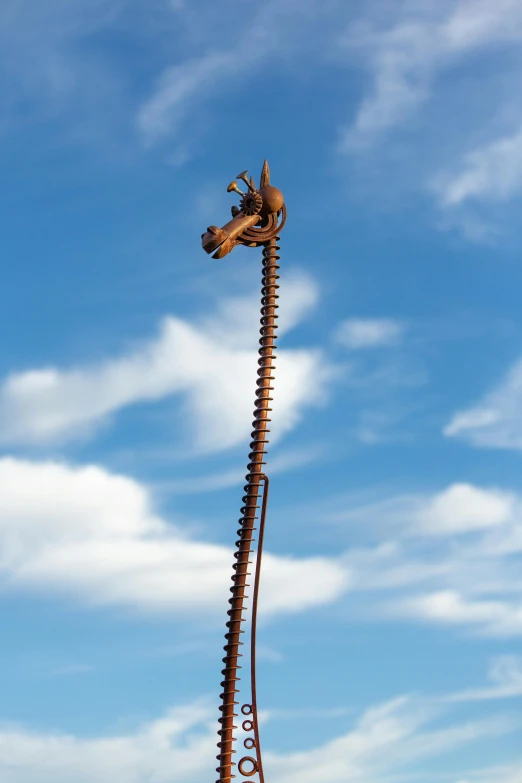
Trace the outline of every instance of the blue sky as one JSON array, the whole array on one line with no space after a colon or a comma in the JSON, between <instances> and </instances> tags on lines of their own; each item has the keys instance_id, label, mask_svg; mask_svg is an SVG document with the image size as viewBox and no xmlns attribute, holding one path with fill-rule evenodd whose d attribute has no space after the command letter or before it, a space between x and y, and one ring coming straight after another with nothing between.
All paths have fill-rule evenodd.
<instances>
[{"instance_id":1,"label":"blue sky","mask_svg":"<svg viewBox=\"0 0 522 783\"><path fill-rule=\"evenodd\" d=\"M522 3L518 0L417 0L393 2L202 0L4 0L0 9L0 40L3 276L0 291L0 560L3 643L0 649L0 772L4 783L198 783L214 779L219 683L228 583L248 445L256 363L260 254L240 247L220 263L210 260L200 248L200 236L209 224L225 222L234 199L225 191L229 180L246 167L257 179L265 156L286 198L289 218L281 240L281 334L272 440L267 470L272 479L259 635L259 690L267 777L280 783L522 783L522 679L522 488L520 482L522 431L521 203L522 199Z\"/></svg>"}]
</instances>

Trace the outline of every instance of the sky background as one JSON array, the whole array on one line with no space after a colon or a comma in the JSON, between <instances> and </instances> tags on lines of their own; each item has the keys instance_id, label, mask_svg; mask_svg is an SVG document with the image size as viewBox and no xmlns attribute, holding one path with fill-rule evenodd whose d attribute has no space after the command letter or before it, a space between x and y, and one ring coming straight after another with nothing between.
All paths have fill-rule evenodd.
<instances>
[{"instance_id":1,"label":"sky background","mask_svg":"<svg viewBox=\"0 0 522 783\"><path fill-rule=\"evenodd\" d=\"M6 783L201 783L214 780L220 672L231 562L249 443L256 365L260 252L240 248L220 262L202 252L199 238L208 225L226 223L236 199L225 187L245 167L258 179L265 156L289 206L281 241L281 335L268 472L271 478L259 635L259 693L266 774L271 783L522 783L522 483L522 231L522 0L398 0L394 3L318 0L3 0L0 11L2 281L0 287L0 612L0 778Z\"/></svg>"}]
</instances>

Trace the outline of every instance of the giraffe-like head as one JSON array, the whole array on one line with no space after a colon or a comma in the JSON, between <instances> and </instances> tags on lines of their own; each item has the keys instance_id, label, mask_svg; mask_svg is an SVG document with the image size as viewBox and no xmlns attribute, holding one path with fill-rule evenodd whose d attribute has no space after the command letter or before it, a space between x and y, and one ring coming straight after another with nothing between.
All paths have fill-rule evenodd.
<instances>
[{"instance_id":1,"label":"giraffe-like head","mask_svg":"<svg viewBox=\"0 0 522 783\"><path fill-rule=\"evenodd\" d=\"M243 244L249 246L258 246L270 239L281 229L285 219L286 213L283 195L280 190L270 185L270 173L266 159L262 170L259 189L256 188L252 177L248 178L246 170L236 177L247 185L247 191L243 192L238 186L237 180L232 181L226 191L235 192L241 195L239 206L232 206L232 219L221 228L210 225L202 236L202 247L209 254L213 253L213 258L222 258L226 255L238 244ZM278 218L281 214L282 222L278 226Z\"/></svg>"}]
</instances>

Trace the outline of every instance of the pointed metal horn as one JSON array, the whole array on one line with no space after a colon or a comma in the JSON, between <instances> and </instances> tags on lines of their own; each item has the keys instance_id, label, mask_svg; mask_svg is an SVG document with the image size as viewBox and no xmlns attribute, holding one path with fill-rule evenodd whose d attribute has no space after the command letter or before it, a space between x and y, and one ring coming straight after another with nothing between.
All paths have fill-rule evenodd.
<instances>
[{"instance_id":1,"label":"pointed metal horn","mask_svg":"<svg viewBox=\"0 0 522 783\"><path fill-rule=\"evenodd\" d=\"M260 188L264 188L270 184L270 171L268 163L266 159L265 159L262 170L261 174L260 183Z\"/></svg>"}]
</instances>

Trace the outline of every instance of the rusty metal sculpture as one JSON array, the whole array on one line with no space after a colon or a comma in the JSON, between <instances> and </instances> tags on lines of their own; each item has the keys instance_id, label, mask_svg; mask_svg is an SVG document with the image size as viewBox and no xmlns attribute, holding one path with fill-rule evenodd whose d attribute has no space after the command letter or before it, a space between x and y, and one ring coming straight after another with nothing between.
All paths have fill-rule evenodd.
<instances>
[{"instance_id":1,"label":"rusty metal sculpture","mask_svg":"<svg viewBox=\"0 0 522 783\"><path fill-rule=\"evenodd\" d=\"M286 221L286 209L281 191L270 185L270 171L265 159L260 180L260 188L256 189L253 178L248 178L246 170L236 177L245 182L248 191L242 192L234 180L228 187L228 191L240 193L241 199L239 207L232 206L232 220L221 228L211 225L202 236L202 248L214 258L223 258L238 244L254 247L263 247L259 363L254 417L246 479L233 568L229 616L227 627L221 699L221 712L218 748L219 776L217 783L229 783L235 776L232 771L236 765L233 760L235 736L236 700L238 676L242 629L245 619L247 578L250 574L251 557L261 486L263 490L259 525L255 575L251 611L250 669L251 679L251 700L241 706L241 712L244 717L242 728L249 736L243 742L246 751L237 764L240 775L249 778L257 774L260 783L264 783L264 779L259 734L256 687L256 627L260 574L269 482L263 470L266 449L269 418L276 346L278 283L278 235Z\"/></svg>"}]
</instances>

